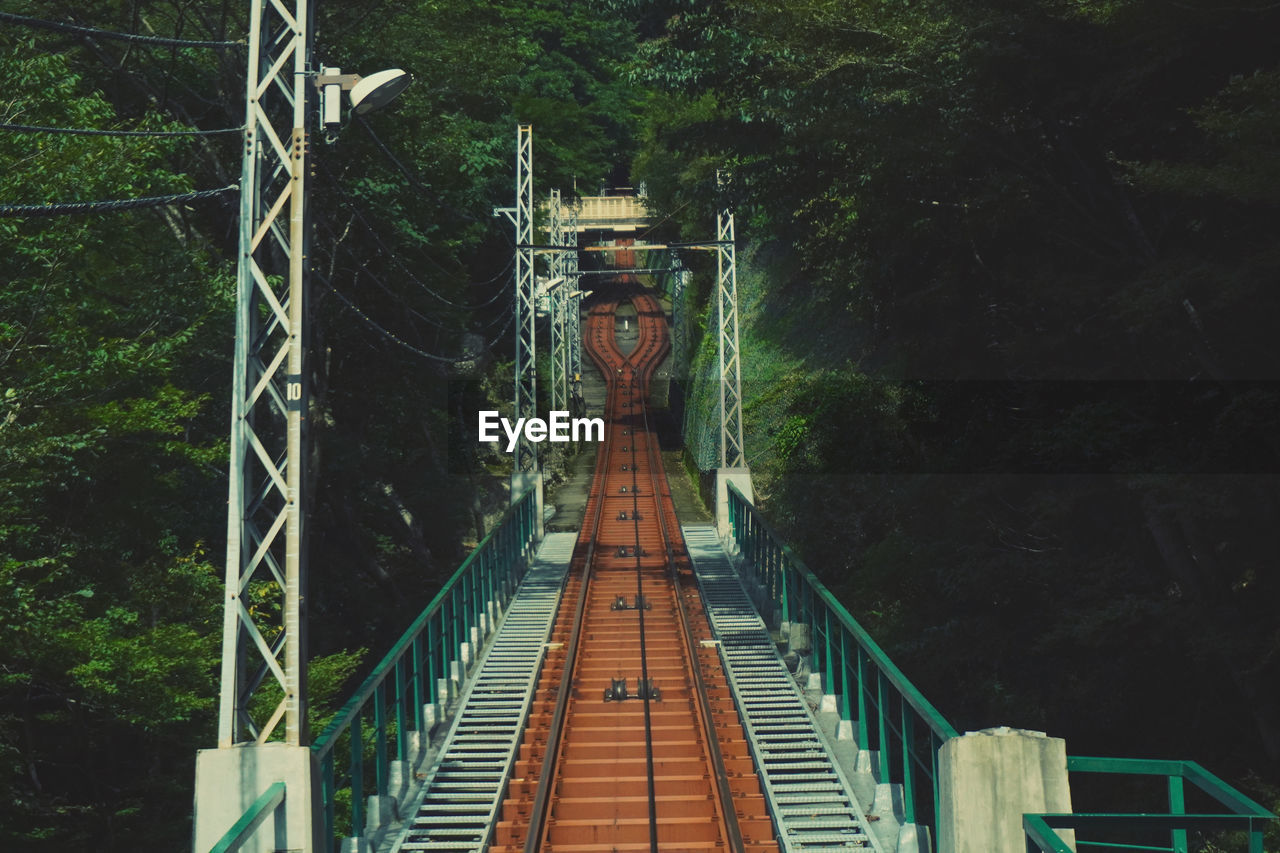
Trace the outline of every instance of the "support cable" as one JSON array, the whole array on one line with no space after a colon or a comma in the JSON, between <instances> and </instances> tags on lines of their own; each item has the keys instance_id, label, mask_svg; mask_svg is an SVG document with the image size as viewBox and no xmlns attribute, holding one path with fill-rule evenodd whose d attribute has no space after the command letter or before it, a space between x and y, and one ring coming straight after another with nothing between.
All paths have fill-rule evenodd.
<instances>
[{"instance_id":1,"label":"support cable","mask_svg":"<svg viewBox=\"0 0 1280 853\"><path fill-rule=\"evenodd\" d=\"M355 199L343 192L347 200L353 203L349 209L378 246L384 251L410 280L442 303L451 307L468 310L474 310L486 307L494 303L506 293L505 288L500 288L495 295L484 302L472 306L453 301L439 293L419 278L399 259L399 255L383 241L377 230L354 204ZM479 286L492 283L505 277L515 263L513 255L501 272L486 280L467 283L472 286ZM439 263L428 257L442 272L449 273Z\"/></svg>"},{"instance_id":2,"label":"support cable","mask_svg":"<svg viewBox=\"0 0 1280 853\"><path fill-rule=\"evenodd\" d=\"M480 221L475 217L454 208L443 201L439 193L422 183L418 176L404 164L378 136L369 122L362 116L357 114L354 119L362 126L379 149L399 170L414 189L432 196L438 203L452 214L468 222L476 223Z\"/></svg>"},{"instance_id":3,"label":"support cable","mask_svg":"<svg viewBox=\"0 0 1280 853\"><path fill-rule=\"evenodd\" d=\"M320 280L324 287L332 293L372 329L391 342L416 355L437 362L453 364L475 360L480 356L445 357L430 353L409 343L383 327L365 313L351 300L326 281ZM504 329L485 343L485 349L490 348L500 340L508 329Z\"/></svg>"},{"instance_id":4,"label":"support cable","mask_svg":"<svg viewBox=\"0 0 1280 853\"><path fill-rule=\"evenodd\" d=\"M58 202L42 204L0 204L0 217L35 217L121 211L133 209L162 206L211 198L239 190L238 184L233 184L222 188L162 196L143 197L130 199L87 202Z\"/></svg>"},{"instance_id":5,"label":"support cable","mask_svg":"<svg viewBox=\"0 0 1280 853\"><path fill-rule=\"evenodd\" d=\"M5 123L0 123L0 130L21 133L42 133L91 136L132 137L165 137L198 136L243 133L245 129L243 126L239 127L204 130L197 129L176 131L116 130L80 128L66 128Z\"/></svg>"},{"instance_id":6,"label":"support cable","mask_svg":"<svg viewBox=\"0 0 1280 853\"><path fill-rule=\"evenodd\" d=\"M360 209L358 200L350 193L343 189L338 178L326 165L324 170L335 190L348 203L350 212L357 218L377 244L393 259L409 279L440 301L452 307L475 310L490 305L499 299L505 290L501 289L487 301L474 305L466 305L452 301L436 291L420 279L400 260L397 253L383 241L378 229L372 224ZM468 282L469 286L481 286L493 283L505 277L515 262L513 256L502 271L486 280ZM446 275L453 274L436 260L424 254L425 259ZM510 238L503 234L510 243Z\"/></svg>"},{"instance_id":7,"label":"support cable","mask_svg":"<svg viewBox=\"0 0 1280 853\"><path fill-rule=\"evenodd\" d=\"M248 43L244 40L233 41L225 40L192 40L119 32L67 23L40 19L0 11L0 21L46 30L66 32L159 47L244 48Z\"/></svg>"},{"instance_id":8,"label":"support cable","mask_svg":"<svg viewBox=\"0 0 1280 853\"><path fill-rule=\"evenodd\" d=\"M382 278L368 269L369 260L361 261L355 257L354 250L341 247L333 226L327 223L326 228L334 242L334 246L329 256L329 260L336 268L338 263L338 251L347 252L351 261L358 263L357 267L343 267L342 271L357 277L362 274L369 278L389 295L398 300L404 300L404 294L396 291ZM456 327L447 325L412 308L404 305L406 311L438 329L449 332L462 331ZM509 296L508 309L514 301L514 296L501 290L494 297L481 305L474 308L466 306L456 306L464 310L475 311L492 304L503 295ZM504 318L499 314L482 324L477 328L489 328ZM408 275L413 276L401 263L396 262ZM389 248L382 246L385 251L395 257Z\"/></svg>"}]
</instances>

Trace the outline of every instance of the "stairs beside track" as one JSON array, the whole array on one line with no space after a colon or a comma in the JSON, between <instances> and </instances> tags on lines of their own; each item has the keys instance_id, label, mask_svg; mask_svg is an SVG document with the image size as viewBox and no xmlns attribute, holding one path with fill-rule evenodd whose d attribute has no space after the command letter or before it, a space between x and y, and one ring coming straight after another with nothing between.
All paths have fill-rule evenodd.
<instances>
[{"instance_id":1,"label":"stairs beside track","mask_svg":"<svg viewBox=\"0 0 1280 853\"><path fill-rule=\"evenodd\" d=\"M720 543L713 526L684 526L684 537L725 668L778 833L778 841L783 850L812 853L858 850L883 851L879 838L869 828L864 809L853 792L847 776L835 758L805 698L782 659L764 623L749 598Z\"/></svg>"},{"instance_id":2,"label":"stairs beside track","mask_svg":"<svg viewBox=\"0 0 1280 853\"><path fill-rule=\"evenodd\" d=\"M396 851L481 851L486 846L521 736L577 534L553 533L545 535L532 568L523 580L473 678L466 687L436 763L428 773L416 815L407 821L390 849Z\"/></svg>"}]
</instances>

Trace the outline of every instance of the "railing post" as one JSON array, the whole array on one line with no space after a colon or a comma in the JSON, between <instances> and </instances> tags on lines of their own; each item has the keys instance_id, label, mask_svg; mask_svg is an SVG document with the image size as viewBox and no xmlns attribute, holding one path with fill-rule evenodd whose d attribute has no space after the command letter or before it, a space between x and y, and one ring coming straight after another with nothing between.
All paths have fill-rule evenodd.
<instances>
[{"instance_id":1,"label":"railing post","mask_svg":"<svg viewBox=\"0 0 1280 853\"><path fill-rule=\"evenodd\" d=\"M1167 777L1170 813L1176 815L1185 814L1185 803L1184 782L1181 776L1171 775ZM1173 853L1187 853L1187 831L1174 829L1171 833L1171 842Z\"/></svg>"},{"instance_id":2,"label":"railing post","mask_svg":"<svg viewBox=\"0 0 1280 853\"><path fill-rule=\"evenodd\" d=\"M900 700L902 743L902 780L904 811L904 823L911 824L916 823L915 812L915 793L913 781L913 763L914 720L913 711L905 700Z\"/></svg>"},{"instance_id":3,"label":"railing post","mask_svg":"<svg viewBox=\"0 0 1280 853\"><path fill-rule=\"evenodd\" d=\"M352 817L351 836L358 838L364 834L363 769L363 712L358 712L352 722L350 732L350 762L349 766L352 792L351 801Z\"/></svg>"},{"instance_id":4,"label":"railing post","mask_svg":"<svg viewBox=\"0 0 1280 853\"><path fill-rule=\"evenodd\" d=\"M868 688L866 680L866 668L868 661L867 653L859 645L856 650L857 668L857 707L859 738L859 750L866 750L870 748L867 702Z\"/></svg>"},{"instance_id":5,"label":"railing post","mask_svg":"<svg viewBox=\"0 0 1280 853\"><path fill-rule=\"evenodd\" d=\"M849 685L851 678L855 677L855 671L851 669L847 646L847 634L844 628L840 625L839 632L841 679L840 708L842 720L849 721L853 715ZM859 743L859 748L863 747L864 743Z\"/></svg>"},{"instance_id":6,"label":"railing post","mask_svg":"<svg viewBox=\"0 0 1280 853\"><path fill-rule=\"evenodd\" d=\"M415 730L420 733L420 745L425 746L424 718L423 711L424 698L423 683L425 675L424 670L424 636L427 631L423 630L414 638L412 648L412 663L413 669L412 688L413 716Z\"/></svg>"},{"instance_id":7,"label":"railing post","mask_svg":"<svg viewBox=\"0 0 1280 853\"><path fill-rule=\"evenodd\" d=\"M324 827L324 836L321 840L324 851L332 851L335 839L335 763L333 751L325 755L322 764L322 786L324 809L323 823Z\"/></svg>"},{"instance_id":8,"label":"railing post","mask_svg":"<svg viewBox=\"0 0 1280 853\"><path fill-rule=\"evenodd\" d=\"M375 688L374 705L375 739L375 777L376 793L380 796L386 792L388 780L386 714L385 710L386 694L385 682Z\"/></svg>"},{"instance_id":9,"label":"railing post","mask_svg":"<svg viewBox=\"0 0 1280 853\"><path fill-rule=\"evenodd\" d=\"M881 782L886 783L891 781L891 764L888 725L888 714L885 678L883 673L877 665L875 669L878 734L878 747Z\"/></svg>"},{"instance_id":10,"label":"railing post","mask_svg":"<svg viewBox=\"0 0 1280 853\"><path fill-rule=\"evenodd\" d=\"M405 662L403 658L394 664L395 689L396 756L397 760L404 761L406 756L406 748L407 728L405 724L406 682L404 671Z\"/></svg>"},{"instance_id":11,"label":"railing post","mask_svg":"<svg viewBox=\"0 0 1280 853\"><path fill-rule=\"evenodd\" d=\"M835 694L836 682L833 657L831 631L831 613L829 609L824 607L822 612L823 616L823 639L825 654L825 663L823 677L823 695Z\"/></svg>"}]
</instances>

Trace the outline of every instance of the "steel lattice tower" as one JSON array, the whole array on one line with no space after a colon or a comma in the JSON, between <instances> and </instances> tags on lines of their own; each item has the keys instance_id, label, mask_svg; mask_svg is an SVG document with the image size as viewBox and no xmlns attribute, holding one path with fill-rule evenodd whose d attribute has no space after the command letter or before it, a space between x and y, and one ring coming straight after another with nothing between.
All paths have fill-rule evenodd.
<instances>
[{"instance_id":1,"label":"steel lattice tower","mask_svg":"<svg viewBox=\"0 0 1280 853\"><path fill-rule=\"evenodd\" d=\"M533 141L531 125L518 125L517 134L515 231L516 235L516 299L515 303L516 347L514 386L515 418L531 418L537 416L536 375L536 283L534 273L533 225L534 206L533 193ZM515 451L514 472L536 471L538 464L536 447L521 433Z\"/></svg>"},{"instance_id":2,"label":"steel lattice tower","mask_svg":"<svg viewBox=\"0 0 1280 853\"><path fill-rule=\"evenodd\" d=\"M560 189L551 189L548 207L549 218L548 225L549 244L553 247L550 256L549 273L553 288L549 293L551 356L551 383L550 408L554 411L567 411L567 391L566 372L567 362L565 321L567 304L568 283L563 274L565 254L557 249L564 243L561 197Z\"/></svg>"},{"instance_id":3,"label":"steel lattice tower","mask_svg":"<svg viewBox=\"0 0 1280 853\"><path fill-rule=\"evenodd\" d=\"M581 350L582 338L580 321L581 301L579 266L577 221L577 205L570 205L565 220L563 245L576 250L564 254L563 274L565 278L565 286L573 295L568 298L566 332L568 348L568 364L567 373L571 382L578 382L582 372Z\"/></svg>"},{"instance_id":4,"label":"steel lattice tower","mask_svg":"<svg viewBox=\"0 0 1280 853\"><path fill-rule=\"evenodd\" d=\"M718 300L720 403L720 467L745 467L743 443L741 381L736 285L736 259L733 215L726 210L717 215Z\"/></svg>"},{"instance_id":5,"label":"steel lattice tower","mask_svg":"<svg viewBox=\"0 0 1280 853\"><path fill-rule=\"evenodd\" d=\"M305 353L307 218L305 200L308 146L306 127L311 73L312 21L308 0L253 0L249 30L246 118L241 178L227 551L218 735L220 749L250 740L259 743L281 739L293 746L306 745L306 697L305 572L303 543L303 421L307 403ZM250 713L252 699L278 691L280 698L256 720Z\"/></svg>"},{"instance_id":6,"label":"steel lattice tower","mask_svg":"<svg viewBox=\"0 0 1280 853\"><path fill-rule=\"evenodd\" d=\"M672 304L672 337L673 359L673 378L683 379L687 372L686 358L687 354L687 324L685 307L683 303L688 273L677 253L672 252L670 268L673 279Z\"/></svg>"}]
</instances>

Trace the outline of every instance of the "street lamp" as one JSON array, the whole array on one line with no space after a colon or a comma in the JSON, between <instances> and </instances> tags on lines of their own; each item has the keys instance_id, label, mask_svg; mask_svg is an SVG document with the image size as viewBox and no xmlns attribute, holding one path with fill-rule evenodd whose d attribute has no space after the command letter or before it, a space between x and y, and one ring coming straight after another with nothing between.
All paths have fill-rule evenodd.
<instances>
[{"instance_id":1,"label":"street lamp","mask_svg":"<svg viewBox=\"0 0 1280 853\"><path fill-rule=\"evenodd\" d=\"M348 91L350 104L358 116L385 106L397 97L412 81L412 76L400 68L385 69L363 77L358 74L342 74L339 67L323 67L314 81L321 94L321 106L320 113L321 129L330 134L334 133L341 122L341 92Z\"/></svg>"}]
</instances>

